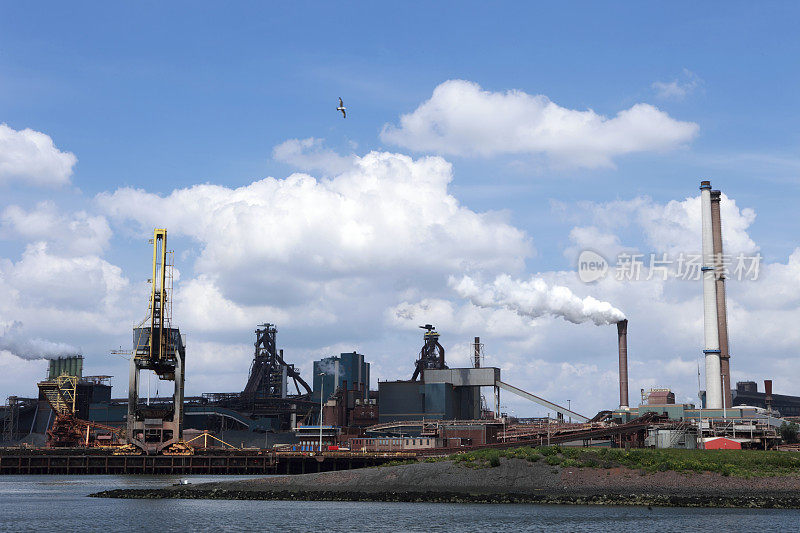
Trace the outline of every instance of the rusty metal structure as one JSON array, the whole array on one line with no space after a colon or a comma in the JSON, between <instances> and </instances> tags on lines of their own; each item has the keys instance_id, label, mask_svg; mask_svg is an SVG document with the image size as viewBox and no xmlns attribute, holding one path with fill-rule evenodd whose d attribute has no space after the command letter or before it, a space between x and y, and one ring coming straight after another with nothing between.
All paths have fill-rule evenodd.
<instances>
[{"instance_id":1,"label":"rusty metal structure","mask_svg":"<svg viewBox=\"0 0 800 533\"><path fill-rule=\"evenodd\" d=\"M97 376L83 378L80 374L82 365L72 364L83 359L78 356L60 359L55 365L51 361L48 379L37 384L41 395L47 402L55 415L52 426L47 429L47 446L51 448L76 448L118 444L123 440L124 432L121 428L117 428L81 419L78 415L77 402L79 394L79 386L87 380L97 379ZM54 368L60 369L61 373L54 377Z\"/></svg>"},{"instance_id":2,"label":"rusty metal structure","mask_svg":"<svg viewBox=\"0 0 800 533\"><path fill-rule=\"evenodd\" d=\"M167 229L154 229L151 289L148 315L133 331L133 353L130 359L129 388L127 423L128 443L148 454L158 453L172 446L178 446L182 439L185 366L185 350L184 341L178 328L173 327L171 319L172 273L171 254L167 250ZM174 388L171 404L141 405L139 395L140 374L142 370L152 371L162 380L173 382Z\"/></svg>"},{"instance_id":3,"label":"rusty metal structure","mask_svg":"<svg viewBox=\"0 0 800 533\"><path fill-rule=\"evenodd\" d=\"M48 402L56 415L61 415L74 414L76 409L77 391L77 387L79 376L64 373L52 379L38 383L40 393Z\"/></svg>"},{"instance_id":4,"label":"rusty metal structure","mask_svg":"<svg viewBox=\"0 0 800 533\"><path fill-rule=\"evenodd\" d=\"M0 418L2 421L2 432L0 436L3 442L9 442L15 440L19 434L19 407L18 398L15 396L8 396L6 404L0 413Z\"/></svg>"},{"instance_id":5,"label":"rusty metal structure","mask_svg":"<svg viewBox=\"0 0 800 533\"><path fill-rule=\"evenodd\" d=\"M415 381L419 378L424 379L424 373L426 369L435 369L439 370L448 368L445 362L445 350L439 342L439 335L434 326L430 324L418 327L425 330L424 337L424 343L421 349L419 357L415 363L415 369L413 374L411 380Z\"/></svg>"},{"instance_id":6,"label":"rusty metal structure","mask_svg":"<svg viewBox=\"0 0 800 533\"><path fill-rule=\"evenodd\" d=\"M483 355L483 351L484 345L480 341L480 337L474 337L473 350L473 368L481 368L481 360Z\"/></svg>"},{"instance_id":7,"label":"rusty metal structure","mask_svg":"<svg viewBox=\"0 0 800 533\"><path fill-rule=\"evenodd\" d=\"M251 366L248 380L242 395L246 397L263 398L285 398L289 395L288 390L288 380L292 379L297 395L311 394L311 387L303 380L293 364L287 364L283 358L283 350L277 351L276 338L277 330L274 324L265 323L258 326L255 331L256 337L254 358ZM300 386L304 388L304 393L300 391Z\"/></svg>"},{"instance_id":8,"label":"rusty metal structure","mask_svg":"<svg viewBox=\"0 0 800 533\"><path fill-rule=\"evenodd\" d=\"M771 412L772 410L773 396L772 391L773 393L772 386L773 384L771 379L767 379L769 380L764 380L765 390L765 402L767 410Z\"/></svg>"},{"instance_id":9,"label":"rusty metal structure","mask_svg":"<svg viewBox=\"0 0 800 533\"><path fill-rule=\"evenodd\" d=\"M201 401L207 411L214 410L231 413L235 411L237 420L243 423L272 431L287 431L292 429L300 422L308 423L316 404L311 400L312 388L300 375L300 371L292 364L286 362L283 351L277 348L277 327L273 324L265 323L257 326L255 332L254 354L245 388L240 392L216 393L203 393Z\"/></svg>"},{"instance_id":10,"label":"rusty metal structure","mask_svg":"<svg viewBox=\"0 0 800 533\"><path fill-rule=\"evenodd\" d=\"M48 438L48 447L55 448L74 448L104 446L117 446L123 442L125 433L123 429L80 419L71 414L60 414L56 418L52 426L47 432Z\"/></svg>"},{"instance_id":11,"label":"rusty metal structure","mask_svg":"<svg viewBox=\"0 0 800 533\"><path fill-rule=\"evenodd\" d=\"M391 461L414 458L412 453L361 453L326 451L323 456L315 456L299 451L267 451L252 449L200 449L190 455L163 454L159 455L140 455L114 454L102 449L90 449L78 451L65 449L29 449L11 448L0 451L0 475L96 475L100 474L173 475L203 474L212 475L299 474L377 466Z\"/></svg>"}]
</instances>

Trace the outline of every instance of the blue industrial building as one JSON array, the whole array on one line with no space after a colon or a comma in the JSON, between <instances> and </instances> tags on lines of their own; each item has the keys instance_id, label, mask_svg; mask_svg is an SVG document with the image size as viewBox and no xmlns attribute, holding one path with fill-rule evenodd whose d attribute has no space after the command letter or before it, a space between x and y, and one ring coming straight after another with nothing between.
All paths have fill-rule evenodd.
<instances>
[{"instance_id":1,"label":"blue industrial building","mask_svg":"<svg viewBox=\"0 0 800 533\"><path fill-rule=\"evenodd\" d=\"M463 386L446 381L435 382L423 381L379 381L379 422L384 423L405 420L438 419L443 420L464 420L479 419L481 415L481 398L479 386Z\"/></svg>"},{"instance_id":2,"label":"blue industrial building","mask_svg":"<svg viewBox=\"0 0 800 533\"><path fill-rule=\"evenodd\" d=\"M315 401L320 402L320 390L324 395L325 402L340 387L359 391L359 397L369 399L370 371L370 364L365 362L364 355L354 352L350 352L321 359L313 363L313 392L312 397Z\"/></svg>"}]
</instances>

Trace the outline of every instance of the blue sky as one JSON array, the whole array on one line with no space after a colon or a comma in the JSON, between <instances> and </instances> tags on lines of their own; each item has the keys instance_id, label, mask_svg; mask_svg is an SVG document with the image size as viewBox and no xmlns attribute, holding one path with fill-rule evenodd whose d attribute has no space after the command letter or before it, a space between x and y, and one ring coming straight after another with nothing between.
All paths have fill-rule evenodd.
<instances>
[{"instance_id":1,"label":"blue sky","mask_svg":"<svg viewBox=\"0 0 800 533\"><path fill-rule=\"evenodd\" d=\"M769 263L785 264L797 246L796 204L800 185L799 135L797 126L800 42L795 25L800 9L790 2L762 4L727 2L651 4L407 3L398 8L362 3L268 5L257 3L220 6L198 2L115 4L0 3L0 121L16 132L29 128L50 137L58 150L78 157L65 185L39 187L21 179L0 180L1 210L17 206L30 214L41 201L50 201L66 220L82 210L107 222L112 234L89 255L117 268L130 285L115 296L114 306L135 305L149 264L145 235L160 222L132 212L154 197L103 201L97 197L128 187L163 196L204 182L234 189L269 176L281 180L300 169L322 181L336 177L336 168L307 169L272 152L286 140L314 138L325 154L361 157L372 151L442 157L453 166L447 193L472 213L488 213L524 233L530 251L508 244L507 261L521 265L504 269L480 263L491 248L478 250L469 262L488 279L504 271L519 279L538 274L555 283L574 267L568 249L580 244L570 237L573 227L599 227L585 201L598 205L649 196L657 207L696 196L699 179L710 179L742 208L753 209L757 217L743 229ZM477 156L472 152L453 154L407 135L402 143L389 141L382 131L418 109L447 80L467 80L492 95L514 90L545 97L566 110L591 111L609 118L640 103L654 106L674 124L694 124L696 134L611 157L606 165L555 164L537 149ZM389 282L383 280L393 266L370 261L343 276L351 283L381 288L386 297L379 304L341 295L330 286L307 293L302 305L329 304L335 291L334 318L323 327L293 319L286 303L273 306L288 313L283 331L287 351L295 345L297 362L310 367L310 358L353 342L385 368L382 378L399 378L396 368L411 367L418 343L417 334L384 318L395 304L433 298L459 306L465 302L446 287L447 276L465 274L460 268L444 268L430 276L422 258L417 272L412 267ZM74 327L32 307L17 317L13 307L0 310L0 323L22 321L40 337L81 346L100 370L124 376L124 366L105 355L106 348L127 342L129 322L145 312L146 301L115 316L123 325L93 332L88 326ZM271 268L260 254L226 272L234 260L203 257L211 239L177 223L171 238L183 280L212 277L248 321L279 321L254 312L225 278ZM532 330L541 332L526 338L498 335L496 353L517 353L496 363L520 366L530 352L556 370L566 359L560 351L589 350L600 336L587 325L562 324L557 318L541 318ZM51 240L49 251L65 246L46 236L26 236L11 227L8 212L0 241L0 261L6 261L5 281L13 288L11 269L33 243ZM219 351L236 350L245 367L252 328L241 326L204 334L199 321L190 335ZM657 244L630 209L626 225L599 229L628 246L654 252ZM578 358L586 379L608 379L614 357L592 370L593 357ZM651 355L664 363L696 357L690 342L683 339L678 350ZM51 310L64 303L41 294L17 287L17 297ZM700 286L664 296L672 305L688 305L700 294ZM577 401L587 412L613 400L613 390ZM762 318L790 322L797 314L788 301ZM670 384L685 395L694 394L690 376L675 375ZM543 392L576 398L582 393L577 382ZM366 309L357 320L340 316L348 301ZM782 358L766 371L777 372L792 350L776 346ZM285 249L305 265L314 251ZM235 391L242 376L235 374L218 386ZM38 376L42 363L28 363L17 371ZM334 111L340 95L349 109L345 120ZM549 342L570 331L585 333L570 341ZM302 283L321 283L326 274L311 272ZM541 392L544 386L532 377L520 384ZM109 312L86 307L84 321ZM646 330L655 336L669 326L653 323ZM741 307L755 314L760 306L742 299ZM0 394L24 394L0 382ZM470 334L455 327L451 334L463 342ZM272 286L262 291L264 305L270 305ZM580 297L591 295L591 287L576 287ZM197 378L198 388L210 386L211 379Z\"/></svg>"}]
</instances>

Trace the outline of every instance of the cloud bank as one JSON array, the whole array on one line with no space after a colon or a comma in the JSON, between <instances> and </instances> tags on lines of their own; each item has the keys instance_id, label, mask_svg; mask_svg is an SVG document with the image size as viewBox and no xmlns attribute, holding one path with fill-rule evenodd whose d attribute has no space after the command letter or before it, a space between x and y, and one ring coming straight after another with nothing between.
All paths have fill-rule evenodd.
<instances>
[{"instance_id":1,"label":"cloud bank","mask_svg":"<svg viewBox=\"0 0 800 533\"><path fill-rule=\"evenodd\" d=\"M589 168L613 166L613 159L623 154L671 150L690 142L697 134L699 127L696 123L678 121L652 105L640 103L619 112L612 119L590 110L582 111L561 107L543 95L531 95L519 90L500 92L485 91L478 84L463 80L449 80L436 87L431 97L412 112L401 116L399 126L386 124L381 133L382 141L417 151L462 156L477 156L488 157L505 154L542 154L558 165Z\"/></svg>"},{"instance_id":2,"label":"cloud bank","mask_svg":"<svg viewBox=\"0 0 800 533\"><path fill-rule=\"evenodd\" d=\"M212 185L200 185L174 191L167 196L126 188L98 196L97 204L116 221L136 221L144 235L154 226L167 227L172 235L189 237L201 247L194 268L195 277L182 285L187 292L178 295L190 307L189 297L203 298L202 307L228 308L227 316L238 321L255 320L266 302L307 320L316 313L317 324L334 321L345 308L362 296L387 303L406 287L442 287L450 273L473 269L496 273L523 269L524 259L533 253L530 237L494 213L477 213L460 204L446 189L453 178L451 165L439 157L412 158L399 154L373 152L355 159L350 169L331 179L317 179L306 174L294 174L284 179L266 178L236 189Z\"/></svg>"}]
</instances>

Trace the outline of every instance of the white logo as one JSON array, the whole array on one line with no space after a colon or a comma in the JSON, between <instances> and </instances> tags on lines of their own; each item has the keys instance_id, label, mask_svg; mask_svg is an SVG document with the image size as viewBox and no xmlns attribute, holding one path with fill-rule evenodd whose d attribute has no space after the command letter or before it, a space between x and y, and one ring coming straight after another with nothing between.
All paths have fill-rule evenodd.
<instances>
[{"instance_id":1,"label":"white logo","mask_svg":"<svg viewBox=\"0 0 800 533\"><path fill-rule=\"evenodd\" d=\"M579 256L578 261L578 276L581 281L585 283L590 283L596 281L605 277L608 271L608 264L604 257L594 251L588 250L583 250Z\"/></svg>"}]
</instances>

